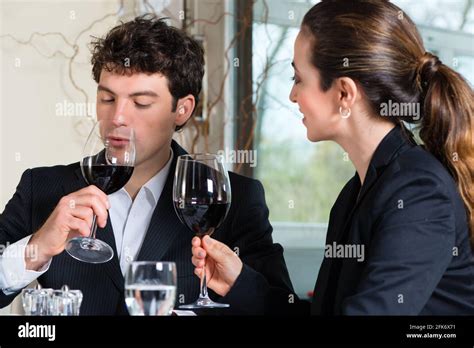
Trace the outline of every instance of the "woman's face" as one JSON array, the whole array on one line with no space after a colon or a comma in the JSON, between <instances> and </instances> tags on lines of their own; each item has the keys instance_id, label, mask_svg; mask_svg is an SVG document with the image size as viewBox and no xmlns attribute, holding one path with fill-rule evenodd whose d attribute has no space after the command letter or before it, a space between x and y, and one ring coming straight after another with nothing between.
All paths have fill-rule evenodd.
<instances>
[{"instance_id":1,"label":"woman's face","mask_svg":"<svg viewBox=\"0 0 474 348\"><path fill-rule=\"evenodd\" d=\"M296 39L294 47L294 53L293 66L295 70L294 83L289 97L291 101L298 104L300 112L304 113L303 123L307 129L307 136L309 140L315 142L323 140L334 140L340 132L340 128L343 120L339 112L338 94L337 89L333 86L325 92L321 89L319 71L311 64L312 50L311 38L305 33L300 31Z\"/></svg>"}]
</instances>

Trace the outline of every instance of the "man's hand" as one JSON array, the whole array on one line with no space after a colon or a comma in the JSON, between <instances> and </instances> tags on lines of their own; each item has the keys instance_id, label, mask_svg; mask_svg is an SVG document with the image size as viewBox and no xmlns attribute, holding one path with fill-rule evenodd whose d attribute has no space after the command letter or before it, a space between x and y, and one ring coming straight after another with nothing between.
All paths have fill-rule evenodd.
<instances>
[{"instance_id":1,"label":"man's hand","mask_svg":"<svg viewBox=\"0 0 474 348\"><path fill-rule=\"evenodd\" d=\"M25 259L26 269L33 270L38 270L54 256L57 255L63 251L69 239L80 236L89 236L93 218L93 214L97 214L97 222L99 227L106 227L109 205L107 195L95 186L91 185L61 198L58 204L42 227L32 236L28 244L27 248L35 247L38 253L25 253ZM34 258L30 256L34 254Z\"/></svg>"},{"instance_id":2,"label":"man's hand","mask_svg":"<svg viewBox=\"0 0 474 348\"><path fill-rule=\"evenodd\" d=\"M204 265L206 266L207 286L221 296L225 296L229 291L243 268L243 264L239 257L228 247L224 244L206 235L202 240L195 236L192 241L192 262L195 267L195 274L201 278L203 274Z\"/></svg>"}]
</instances>

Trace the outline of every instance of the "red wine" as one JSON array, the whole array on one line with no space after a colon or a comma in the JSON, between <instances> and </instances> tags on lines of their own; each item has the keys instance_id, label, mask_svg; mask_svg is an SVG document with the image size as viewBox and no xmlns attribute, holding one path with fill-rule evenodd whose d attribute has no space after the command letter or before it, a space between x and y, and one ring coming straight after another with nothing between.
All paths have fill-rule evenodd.
<instances>
[{"instance_id":1,"label":"red wine","mask_svg":"<svg viewBox=\"0 0 474 348\"><path fill-rule=\"evenodd\" d=\"M134 167L132 166L103 165L97 164L99 165L87 166L83 166L82 168L84 176L89 184L96 186L108 195L117 191L121 189L128 182L131 177L133 173Z\"/></svg>"},{"instance_id":2,"label":"red wine","mask_svg":"<svg viewBox=\"0 0 474 348\"><path fill-rule=\"evenodd\" d=\"M212 234L220 225L225 218L231 203L196 204L187 203L181 204L175 201L175 207L178 215L183 223L199 237Z\"/></svg>"}]
</instances>

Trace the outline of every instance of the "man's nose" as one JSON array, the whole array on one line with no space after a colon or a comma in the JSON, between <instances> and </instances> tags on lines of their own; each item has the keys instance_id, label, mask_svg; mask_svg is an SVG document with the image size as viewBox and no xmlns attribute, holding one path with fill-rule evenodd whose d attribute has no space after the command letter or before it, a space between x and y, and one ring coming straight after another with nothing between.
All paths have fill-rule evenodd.
<instances>
[{"instance_id":1,"label":"man's nose","mask_svg":"<svg viewBox=\"0 0 474 348\"><path fill-rule=\"evenodd\" d=\"M128 123L129 119L128 114L129 116L129 112L127 109L127 104L128 104L126 100L125 100L118 102L114 114L112 121L112 122L115 127L126 126Z\"/></svg>"}]
</instances>

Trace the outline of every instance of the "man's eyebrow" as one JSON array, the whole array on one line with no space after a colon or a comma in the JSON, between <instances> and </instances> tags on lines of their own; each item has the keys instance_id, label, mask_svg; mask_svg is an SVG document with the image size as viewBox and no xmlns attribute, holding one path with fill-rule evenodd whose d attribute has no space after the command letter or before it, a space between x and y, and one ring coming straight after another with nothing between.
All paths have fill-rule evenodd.
<instances>
[{"instance_id":1,"label":"man's eyebrow","mask_svg":"<svg viewBox=\"0 0 474 348\"><path fill-rule=\"evenodd\" d=\"M150 90L143 90L145 91L140 91L130 94L129 97L144 96L158 97L158 94Z\"/></svg>"},{"instance_id":2,"label":"man's eyebrow","mask_svg":"<svg viewBox=\"0 0 474 348\"><path fill-rule=\"evenodd\" d=\"M291 64L293 68L297 71L298 71L298 70L295 65L294 61L292 61Z\"/></svg>"},{"instance_id":3,"label":"man's eyebrow","mask_svg":"<svg viewBox=\"0 0 474 348\"><path fill-rule=\"evenodd\" d=\"M97 90L100 91L104 91L114 95L117 94L108 88L104 86L100 85L99 84Z\"/></svg>"},{"instance_id":4,"label":"man's eyebrow","mask_svg":"<svg viewBox=\"0 0 474 348\"><path fill-rule=\"evenodd\" d=\"M145 96L158 97L158 94L150 90L145 90L143 91L138 91L131 94L128 96L130 97ZM98 87L98 91L104 91L109 93L113 95L115 95L117 94L110 89L104 86L100 85Z\"/></svg>"}]
</instances>

